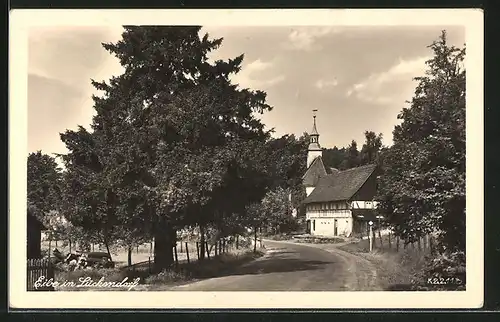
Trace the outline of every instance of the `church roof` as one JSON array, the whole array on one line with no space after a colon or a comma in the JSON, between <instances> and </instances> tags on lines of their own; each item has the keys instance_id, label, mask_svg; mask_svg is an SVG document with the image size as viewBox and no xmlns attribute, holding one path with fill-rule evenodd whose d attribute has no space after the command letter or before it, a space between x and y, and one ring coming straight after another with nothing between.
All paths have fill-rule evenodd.
<instances>
[{"instance_id":1,"label":"church roof","mask_svg":"<svg viewBox=\"0 0 500 322\"><path fill-rule=\"evenodd\" d=\"M302 178L303 180L303 185L306 186L316 186L320 178L328 174L322 160L322 156L319 156L314 159Z\"/></svg>"},{"instance_id":2,"label":"church roof","mask_svg":"<svg viewBox=\"0 0 500 322\"><path fill-rule=\"evenodd\" d=\"M342 171L335 171L327 175L321 176L317 182L317 186L307 198L302 202L307 203L338 201L349 200L364 184L376 169L376 165L371 164ZM313 166L314 162L312 163L310 168Z\"/></svg>"}]
</instances>

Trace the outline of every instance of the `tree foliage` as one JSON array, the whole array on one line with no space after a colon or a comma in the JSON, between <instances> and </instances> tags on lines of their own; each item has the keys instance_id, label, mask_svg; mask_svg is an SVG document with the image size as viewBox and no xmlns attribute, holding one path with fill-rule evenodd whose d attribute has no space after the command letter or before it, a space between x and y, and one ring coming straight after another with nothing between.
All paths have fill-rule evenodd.
<instances>
[{"instance_id":1,"label":"tree foliage","mask_svg":"<svg viewBox=\"0 0 500 322\"><path fill-rule=\"evenodd\" d=\"M61 170L58 166L54 157L44 154L40 151L29 154L27 162L27 206L40 221L44 222L44 217L48 215L50 211L57 211L61 194Z\"/></svg>"},{"instance_id":2,"label":"tree foliage","mask_svg":"<svg viewBox=\"0 0 500 322\"><path fill-rule=\"evenodd\" d=\"M383 149L382 134L376 134L372 131L364 131L365 141L360 151L358 148L358 143L354 140L346 147L340 148L336 147L323 149L323 159L325 166L338 169L343 170L368 164L379 164L381 154Z\"/></svg>"},{"instance_id":3,"label":"tree foliage","mask_svg":"<svg viewBox=\"0 0 500 322\"><path fill-rule=\"evenodd\" d=\"M359 161L360 165L370 164L379 162L380 155L382 147L383 147L382 140L383 135L380 132L377 136L374 131L365 131L364 136L365 134L365 142L363 145L359 155L360 160Z\"/></svg>"},{"instance_id":4,"label":"tree foliage","mask_svg":"<svg viewBox=\"0 0 500 322\"><path fill-rule=\"evenodd\" d=\"M428 69L425 76L414 78L418 83L410 107L402 110L398 117L403 122L394 129L394 145L387 150L383 157L383 174L380 185L381 210L386 213L397 234L410 241L430 232L438 233L438 240L443 249L454 250L465 250L465 71L463 64L465 49L447 45L445 31L430 47L434 53L434 57L427 62Z\"/></svg>"},{"instance_id":5,"label":"tree foliage","mask_svg":"<svg viewBox=\"0 0 500 322\"><path fill-rule=\"evenodd\" d=\"M161 269L173 262L171 245L174 241L176 229L199 224L220 223L234 213L243 213L246 203L261 199L268 184L265 158L258 160L256 156L263 155L269 135L255 115L271 109L265 102L265 92L241 88L230 81L230 76L240 71L243 55L227 60L208 61L208 54L220 46L223 39L209 39L208 33L200 39L198 26L126 26L121 40L113 44L103 44L104 48L117 57L125 69L124 73L106 82L92 82L95 88L105 93L102 97L93 97L96 114L91 125L92 133L81 127L78 131L68 131L60 136L71 152L64 158L68 170L66 177L67 204L72 210L73 221L104 236L108 240L148 235L155 237L155 263Z\"/></svg>"}]
</instances>

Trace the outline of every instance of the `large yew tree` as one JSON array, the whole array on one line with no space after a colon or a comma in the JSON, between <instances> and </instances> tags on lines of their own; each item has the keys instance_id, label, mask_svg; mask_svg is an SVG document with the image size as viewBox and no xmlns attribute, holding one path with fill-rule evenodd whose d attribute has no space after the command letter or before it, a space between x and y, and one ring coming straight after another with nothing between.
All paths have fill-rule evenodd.
<instances>
[{"instance_id":1,"label":"large yew tree","mask_svg":"<svg viewBox=\"0 0 500 322\"><path fill-rule=\"evenodd\" d=\"M103 44L104 48L117 57L125 70L123 74L113 78L108 82L92 82L96 88L104 92L103 96L94 98L96 114L91 125L92 131L81 128L77 131L68 131L60 136L70 151L66 157L66 202L73 210L73 221L101 234L105 242L128 235L150 234L155 239L155 266L158 270L169 267L173 263L172 247L175 242L176 230L187 225L202 224L216 221L220 217L213 213L219 205L228 212L244 207L212 202L216 200L236 200L221 197L220 191L230 191L229 187L261 188L264 195L266 184L255 184L255 178L262 178L266 170L251 157L258 155L269 136L254 115L271 109L265 102L265 93L242 88L230 82L230 76L240 71L243 55L224 61L209 62L207 55L221 45L223 39L209 39L207 34L200 38L200 26L126 26L121 40L115 43ZM240 198L243 203L261 196Z\"/></svg>"}]
</instances>

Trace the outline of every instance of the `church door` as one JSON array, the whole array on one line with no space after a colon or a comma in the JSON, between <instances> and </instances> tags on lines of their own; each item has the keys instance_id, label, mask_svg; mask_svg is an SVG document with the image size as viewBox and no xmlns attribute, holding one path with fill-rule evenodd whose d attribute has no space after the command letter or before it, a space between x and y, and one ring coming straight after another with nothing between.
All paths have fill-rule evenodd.
<instances>
[{"instance_id":1,"label":"church door","mask_svg":"<svg viewBox=\"0 0 500 322\"><path fill-rule=\"evenodd\" d=\"M312 221L308 220L307 221L306 233L309 234L311 233L311 222Z\"/></svg>"}]
</instances>

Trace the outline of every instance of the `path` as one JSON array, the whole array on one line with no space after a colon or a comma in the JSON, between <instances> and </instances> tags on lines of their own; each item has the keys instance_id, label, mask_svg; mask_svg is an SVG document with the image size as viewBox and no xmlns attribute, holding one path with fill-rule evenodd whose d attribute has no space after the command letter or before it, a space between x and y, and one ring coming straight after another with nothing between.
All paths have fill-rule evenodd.
<instances>
[{"instance_id":1,"label":"path","mask_svg":"<svg viewBox=\"0 0 500 322\"><path fill-rule=\"evenodd\" d=\"M256 260L239 267L230 272L225 272L222 276L184 285L173 287L167 290L188 291L331 291L382 290L377 281L377 274L374 265L369 261L358 256L343 251L335 247L328 247L324 245L300 244L278 241L264 241L267 251L266 255Z\"/></svg>"}]
</instances>

